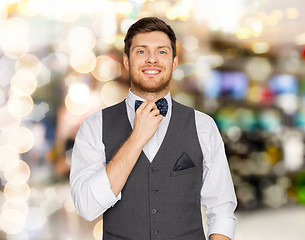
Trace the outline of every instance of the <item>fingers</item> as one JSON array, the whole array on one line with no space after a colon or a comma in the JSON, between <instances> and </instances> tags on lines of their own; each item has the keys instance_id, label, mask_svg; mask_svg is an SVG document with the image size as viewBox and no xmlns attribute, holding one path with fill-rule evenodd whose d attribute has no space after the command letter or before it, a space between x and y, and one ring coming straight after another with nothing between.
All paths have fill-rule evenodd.
<instances>
[{"instance_id":1,"label":"fingers","mask_svg":"<svg viewBox=\"0 0 305 240\"><path fill-rule=\"evenodd\" d=\"M138 139L143 146L148 142L155 133L159 125L163 118L155 103L152 101L144 101L137 110L134 122L133 135L134 136Z\"/></svg>"},{"instance_id":2,"label":"fingers","mask_svg":"<svg viewBox=\"0 0 305 240\"><path fill-rule=\"evenodd\" d=\"M156 109L151 110L150 114L154 115L152 116L156 116L160 115L160 113L159 109L156 108ZM162 116L162 115L161 114L161 116Z\"/></svg>"},{"instance_id":3,"label":"fingers","mask_svg":"<svg viewBox=\"0 0 305 240\"><path fill-rule=\"evenodd\" d=\"M144 114L150 114L150 113L155 116L159 115L160 113L156 105L153 101L146 101L142 103L137 110L136 113L141 114L141 113Z\"/></svg>"},{"instance_id":4,"label":"fingers","mask_svg":"<svg viewBox=\"0 0 305 240\"><path fill-rule=\"evenodd\" d=\"M159 124L163 119L163 116L159 113L156 117L158 121ZM159 111L159 110L158 109L158 111Z\"/></svg>"}]
</instances>

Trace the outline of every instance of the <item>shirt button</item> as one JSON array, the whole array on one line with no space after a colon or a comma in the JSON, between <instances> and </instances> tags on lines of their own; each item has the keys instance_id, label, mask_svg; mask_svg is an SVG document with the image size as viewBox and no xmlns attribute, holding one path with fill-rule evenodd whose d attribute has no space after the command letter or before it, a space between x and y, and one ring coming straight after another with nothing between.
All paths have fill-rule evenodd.
<instances>
[{"instance_id":1,"label":"shirt button","mask_svg":"<svg viewBox=\"0 0 305 240\"><path fill-rule=\"evenodd\" d=\"M153 230L152 233L153 234L155 235L159 233L158 232L157 230Z\"/></svg>"},{"instance_id":2,"label":"shirt button","mask_svg":"<svg viewBox=\"0 0 305 240\"><path fill-rule=\"evenodd\" d=\"M152 212L154 214L158 211L156 209L152 209L151 213Z\"/></svg>"}]
</instances>

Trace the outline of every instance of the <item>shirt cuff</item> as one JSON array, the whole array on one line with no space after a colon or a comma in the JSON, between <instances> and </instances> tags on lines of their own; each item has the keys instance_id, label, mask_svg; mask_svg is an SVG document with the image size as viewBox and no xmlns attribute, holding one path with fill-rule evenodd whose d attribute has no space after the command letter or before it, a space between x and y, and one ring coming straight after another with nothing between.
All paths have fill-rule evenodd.
<instances>
[{"instance_id":1,"label":"shirt cuff","mask_svg":"<svg viewBox=\"0 0 305 240\"><path fill-rule=\"evenodd\" d=\"M103 208L107 209L114 206L117 201L122 199L121 198L121 191L117 197L115 196L110 187L110 185L108 177L106 172L106 168L103 168L100 172L90 179L89 185L92 193L94 197Z\"/></svg>"},{"instance_id":2,"label":"shirt cuff","mask_svg":"<svg viewBox=\"0 0 305 240\"><path fill-rule=\"evenodd\" d=\"M236 226L236 221L235 219L227 218L220 218L210 223L210 224L208 228L208 240L211 234L221 234L228 237L232 240L234 239L234 235Z\"/></svg>"}]
</instances>

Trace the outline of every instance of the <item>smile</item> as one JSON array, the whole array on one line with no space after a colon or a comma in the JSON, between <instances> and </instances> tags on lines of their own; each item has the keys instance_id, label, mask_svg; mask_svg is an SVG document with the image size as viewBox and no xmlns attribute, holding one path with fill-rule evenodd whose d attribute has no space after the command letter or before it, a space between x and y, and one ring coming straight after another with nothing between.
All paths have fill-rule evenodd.
<instances>
[{"instance_id":1,"label":"smile","mask_svg":"<svg viewBox=\"0 0 305 240\"><path fill-rule=\"evenodd\" d=\"M160 73L161 71L162 70L152 69L145 69L141 71L146 75L156 75Z\"/></svg>"}]
</instances>

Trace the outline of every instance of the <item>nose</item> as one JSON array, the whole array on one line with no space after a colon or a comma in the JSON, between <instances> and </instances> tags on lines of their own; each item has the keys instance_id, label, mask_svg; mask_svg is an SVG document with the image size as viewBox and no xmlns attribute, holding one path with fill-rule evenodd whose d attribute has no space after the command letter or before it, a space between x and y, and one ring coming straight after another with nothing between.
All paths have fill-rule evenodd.
<instances>
[{"instance_id":1,"label":"nose","mask_svg":"<svg viewBox=\"0 0 305 240\"><path fill-rule=\"evenodd\" d=\"M147 54L147 56L146 63L149 64L156 64L158 61L158 59L155 53L151 53Z\"/></svg>"}]
</instances>

